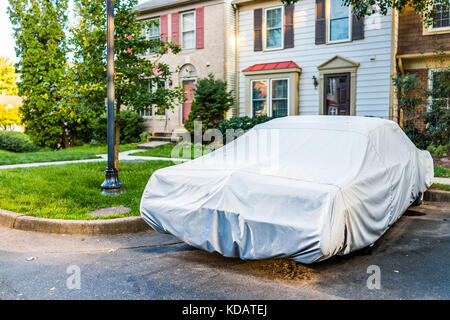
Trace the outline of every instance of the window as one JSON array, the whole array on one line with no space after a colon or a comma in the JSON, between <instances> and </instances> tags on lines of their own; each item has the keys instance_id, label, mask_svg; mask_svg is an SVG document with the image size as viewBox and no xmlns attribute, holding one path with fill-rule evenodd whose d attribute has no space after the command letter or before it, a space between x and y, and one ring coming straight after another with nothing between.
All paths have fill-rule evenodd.
<instances>
[{"instance_id":1,"label":"window","mask_svg":"<svg viewBox=\"0 0 450 320\"><path fill-rule=\"evenodd\" d=\"M148 31L148 39L149 41L156 40L154 41L160 40L161 36L160 27L160 20L159 18L155 18L150 20L151 24ZM151 54L155 53L158 48L157 46L154 50L149 49L149 54Z\"/></svg>"},{"instance_id":2,"label":"window","mask_svg":"<svg viewBox=\"0 0 450 320\"><path fill-rule=\"evenodd\" d=\"M195 47L195 12L185 12L187 13L182 13L181 17L182 21L181 25L182 29L182 49L187 50L196 48Z\"/></svg>"},{"instance_id":3,"label":"window","mask_svg":"<svg viewBox=\"0 0 450 320\"><path fill-rule=\"evenodd\" d=\"M163 108L156 105L154 105L147 109L148 110L143 110L139 112L140 115L145 118L149 118L160 119L165 117L166 113L166 109ZM164 82L160 82L159 84L153 85L152 81L149 81L149 90L151 90L154 94L158 88L166 86Z\"/></svg>"},{"instance_id":4,"label":"window","mask_svg":"<svg viewBox=\"0 0 450 320\"><path fill-rule=\"evenodd\" d=\"M446 104L448 109L450 106L450 70L446 70L430 70L429 79L429 88L433 93L432 100L437 101L441 101Z\"/></svg>"},{"instance_id":5,"label":"window","mask_svg":"<svg viewBox=\"0 0 450 320\"><path fill-rule=\"evenodd\" d=\"M271 79L272 91L272 117L279 117L288 116L288 79Z\"/></svg>"},{"instance_id":6,"label":"window","mask_svg":"<svg viewBox=\"0 0 450 320\"><path fill-rule=\"evenodd\" d=\"M289 79L272 79L270 80L256 80L252 81L252 116L257 116L266 115L272 117L283 117L288 115L289 103ZM268 88L270 83L270 89Z\"/></svg>"},{"instance_id":7,"label":"window","mask_svg":"<svg viewBox=\"0 0 450 320\"><path fill-rule=\"evenodd\" d=\"M445 29L450 28L450 14L449 16L450 9L448 9L444 10L442 6L443 5L437 4L436 7L437 12L433 18L433 22L432 29Z\"/></svg>"},{"instance_id":8,"label":"window","mask_svg":"<svg viewBox=\"0 0 450 320\"><path fill-rule=\"evenodd\" d=\"M329 19L328 24L328 42L332 42L345 41L350 40L350 34L351 20L350 7L345 6L343 0L328 0L328 7L329 13L328 15Z\"/></svg>"},{"instance_id":9,"label":"window","mask_svg":"<svg viewBox=\"0 0 450 320\"><path fill-rule=\"evenodd\" d=\"M265 49L279 49L283 47L283 8L281 7L276 8L266 9L265 14L266 38Z\"/></svg>"},{"instance_id":10,"label":"window","mask_svg":"<svg viewBox=\"0 0 450 320\"><path fill-rule=\"evenodd\" d=\"M268 81L265 80L261 81L253 81L252 84L252 112L253 116L267 115L267 97L268 99L267 90L267 82Z\"/></svg>"}]
</instances>

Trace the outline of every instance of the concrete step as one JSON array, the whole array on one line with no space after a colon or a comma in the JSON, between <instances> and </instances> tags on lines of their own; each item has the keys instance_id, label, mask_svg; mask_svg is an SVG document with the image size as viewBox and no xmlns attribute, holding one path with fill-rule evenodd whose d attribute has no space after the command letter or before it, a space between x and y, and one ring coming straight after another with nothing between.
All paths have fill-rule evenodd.
<instances>
[{"instance_id":1,"label":"concrete step","mask_svg":"<svg viewBox=\"0 0 450 320\"><path fill-rule=\"evenodd\" d=\"M160 137L170 137L172 136L172 132L153 132L153 137L151 138Z\"/></svg>"},{"instance_id":2,"label":"concrete step","mask_svg":"<svg viewBox=\"0 0 450 320\"><path fill-rule=\"evenodd\" d=\"M136 147L139 149L143 149L147 150L148 149L152 149L170 143L170 138L169 141L152 141L140 144Z\"/></svg>"},{"instance_id":3,"label":"concrete step","mask_svg":"<svg viewBox=\"0 0 450 320\"><path fill-rule=\"evenodd\" d=\"M150 141L156 141L171 142L171 135L169 136L154 136L150 137Z\"/></svg>"}]
</instances>

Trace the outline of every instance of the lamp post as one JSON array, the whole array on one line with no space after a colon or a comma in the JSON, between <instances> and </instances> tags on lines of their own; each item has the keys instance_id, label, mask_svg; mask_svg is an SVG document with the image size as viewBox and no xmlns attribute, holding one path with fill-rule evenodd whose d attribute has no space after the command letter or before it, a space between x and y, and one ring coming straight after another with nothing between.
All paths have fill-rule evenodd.
<instances>
[{"instance_id":1,"label":"lamp post","mask_svg":"<svg viewBox=\"0 0 450 320\"><path fill-rule=\"evenodd\" d=\"M107 0L107 129L108 151L108 166L105 172L105 180L102 184L102 194L108 195L121 193L122 184L119 180L118 176L118 172L114 165L115 145L115 113L114 102L115 98L114 85L114 76L115 72L114 59L114 0Z\"/></svg>"}]
</instances>

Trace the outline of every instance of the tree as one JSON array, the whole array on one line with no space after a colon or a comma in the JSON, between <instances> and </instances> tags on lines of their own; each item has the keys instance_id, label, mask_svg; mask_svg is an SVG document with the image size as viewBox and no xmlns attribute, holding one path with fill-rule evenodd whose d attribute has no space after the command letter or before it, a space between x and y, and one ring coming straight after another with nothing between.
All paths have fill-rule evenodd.
<instances>
[{"instance_id":1,"label":"tree","mask_svg":"<svg viewBox=\"0 0 450 320\"><path fill-rule=\"evenodd\" d=\"M14 36L16 40L16 53L19 58L17 70L21 75L21 80L18 84L19 88L19 94L26 97L20 111L23 122L26 126L26 130L36 144L53 148L57 148L62 145L68 147L68 139L65 127L65 117L66 111L62 102L64 82L66 75L66 56L67 52L64 29L67 22L66 13L68 0L10 0L9 13L14 30Z\"/></svg>"},{"instance_id":2,"label":"tree","mask_svg":"<svg viewBox=\"0 0 450 320\"><path fill-rule=\"evenodd\" d=\"M19 58L17 69L21 76L21 80L18 84L20 95L25 97L23 106L19 108L22 121L26 127L26 131L37 145L53 148L65 148L75 145L80 132L84 132L94 118L91 110L79 105L78 92L78 83L74 82L72 69L67 62L68 47L66 37L68 0L9 0L10 5L8 9L11 21L13 25L16 42L16 53Z\"/></svg>"},{"instance_id":3,"label":"tree","mask_svg":"<svg viewBox=\"0 0 450 320\"><path fill-rule=\"evenodd\" d=\"M7 105L0 105L0 128L4 130L6 130L10 129L14 125L20 124L20 120L18 108L17 106Z\"/></svg>"},{"instance_id":4,"label":"tree","mask_svg":"<svg viewBox=\"0 0 450 320\"><path fill-rule=\"evenodd\" d=\"M18 90L16 82L17 78L17 74L15 72L15 68L12 62L10 62L8 58L4 57L0 57L0 94L5 93L3 94L10 95L14 95L14 96L18 94Z\"/></svg>"},{"instance_id":5,"label":"tree","mask_svg":"<svg viewBox=\"0 0 450 320\"><path fill-rule=\"evenodd\" d=\"M163 109L171 109L176 102L183 100L183 89L177 86L170 89L170 80L175 70L170 70L168 65L160 61L161 56L170 53L177 54L180 50L179 46L171 42L158 40L147 40L145 31L155 22L149 21L138 21L138 12L133 9L137 4L137 0L115 0L115 68L116 128L115 165L118 169L118 153L120 142L120 107L127 107L137 112L146 110L150 111L153 105ZM77 78L81 85L91 88L94 86L97 91L88 90L80 93L85 97L85 103L93 102L104 107L106 63L106 0L81 0L76 3L76 9L78 16L78 24L72 29L73 41L77 48L75 53L78 72L82 73ZM156 54L151 59L144 58L149 49ZM99 98L103 95L103 99Z\"/></svg>"},{"instance_id":6,"label":"tree","mask_svg":"<svg viewBox=\"0 0 450 320\"><path fill-rule=\"evenodd\" d=\"M422 17L427 24L431 24L436 13L436 4L440 3L445 9L449 7L449 0L444 0L440 1L434 0L343 0L344 4L348 6L351 5L354 13L359 17L366 16L379 12L384 15L387 14L389 9L396 9L401 12L403 8L410 6ZM282 0L280 1L286 5L294 4L302 0ZM373 9L378 7L378 10Z\"/></svg>"},{"instance_id":7,"label":"tree","mask_svg":"<svg viewBox=\"0 0 450 320\"><path fill-rule=\"evenodd\" d=\"M227 85L225 81L214 79L214 74L209 74L208 78L199 79L197 83L194 99L191 107L191 111L185 123L185 128L192 134L194 134L194 121L202 121L202 131L204 132L209 129L218 128L219 123L224 120L225 114L231 107L233 104L233 98L231 94L227 89Z\"/></svg>"}]
</instances>

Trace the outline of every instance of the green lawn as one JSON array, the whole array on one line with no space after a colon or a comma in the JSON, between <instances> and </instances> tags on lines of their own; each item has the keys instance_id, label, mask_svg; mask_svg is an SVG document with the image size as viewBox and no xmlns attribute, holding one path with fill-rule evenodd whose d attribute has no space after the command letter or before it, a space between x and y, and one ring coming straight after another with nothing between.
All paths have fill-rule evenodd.
<instances>
[{"instance_id":1,"label":"green lawn","mask_svg":"<svg viewBox=\"0 0 450 320\"><path fill-rule=\"evenodd\" d=\"M172 156L172 149L177 145L173 143L170 143L165 145L159 146L154 148L139 152L133 153L130 155L137 156L143 156L162 157L171 158ZM211 152L211 149L207 146L203 145L202 148L204 154ZM193 159L194 157L194 149L192 144L191 147L191 153L190 158ZM180 149L179 158L184 157L182 152Z\"/></svg>"},{"instance_id":2,"label":"green lawn","mask_svg":"<svg viewBox=\"0 0 450 320\"><path fill-rule=\"evenodd\" d=\"M37 217L64 219L101 219L106 217L99 218L90 216L89 212L96 209L121 205L132 209L130 213L113 216L118 217L139 215L139 207L142 193L151 175L158 169L172 165L170 161L147 161L143 163L121 163L119 177L124 186L122 194L115 196L102 196L100 185L104 181L106 162L73 164L0 170L0 208Z\"/></svg>"},{"instance_id":3,"label":"green lawn","mask_svg":"<svg viewBox=\"0 0 450 320\"><path fill-rule=\"evenodd\" d=\"M435 183L429 188L433 189L437 189L446 191L450 191L450 185L446 184L443 184Z\"/></svg>"},{"instance_id":4,"label":"green lawn","mask_svg":"<svg viewBox=\"0 0 450 320\"><path fill-rule=\"evenodd\" d=\"M17 153L1 150L0 151L0 165L19 164L41 162L66 161L73 160L94 159L99 157L96 155L107 153L107 146L103 145L85 145L83 146L75 147L53 151L44 151L25 153ZM136 144L126 144L120 146L120 152L124 151L131 150L136 148Z\"/></svg>"},{"instance_id":5,"label":"green lawn","mask_svg":"<svg viewBox=\"0 0 450 320\"><path fill-rule=\"evenodd\" d=\"M450 178L450 169L446 168L442 166L436 165L434 165L434 176L437 177Z\"/></svg>"}]
</instances>

